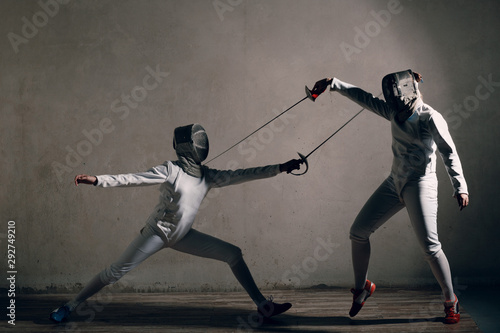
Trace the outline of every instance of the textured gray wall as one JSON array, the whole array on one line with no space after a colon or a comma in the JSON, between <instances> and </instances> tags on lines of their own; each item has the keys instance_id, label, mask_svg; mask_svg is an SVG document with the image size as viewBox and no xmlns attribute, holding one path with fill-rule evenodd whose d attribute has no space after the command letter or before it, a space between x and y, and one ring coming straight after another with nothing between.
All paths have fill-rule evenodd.
<instances>
[{"instance_id":1,"label":"textured gray wall","mask_svg":"<svg viewBox=\"0 0 500 333\"><path fill-rule=\"evenodd\" d=\"M137 234L158 198L157 187L102 189L71 184L75 173L103 174L141 171L175 157L171 145L174 127L195 122L203 124L211 139L210 159L304 96L304 86L331 75L379 94L382 75L409 67L423 74L425 82L420 87L426 101L446 117L462 160L471 193L471 206L459 213L442 162L438 168L440 183L439 233L457 285L498 282L499 228L498 182L495 176L500 162L498 140L500 94L498 1L347 1L306 0L74 1L1 1L0 5L1 155L0 239L3 275L7 265L7 221L16 221L16 286L39 291L74 290L114 260ZM308 287L314 285L351 286L352 278L348 229L363 203L389 172L391 158L389 122L365 111L310 158L310 171L300 178L282 174L274 178L222 189L209 194L194 227L240 246L259 287ZM358 111L359 107L337 94L326 93L314 103L307 100L241 145L209 164L217 168L247 167L283 162L311 150ZM139 290L231 290L239 287L226 265L163 250L124 278L116 288ZM422 257L404 210L373 235L370 276L381 285L436 285Z\"/></svg>"}]
</instances>

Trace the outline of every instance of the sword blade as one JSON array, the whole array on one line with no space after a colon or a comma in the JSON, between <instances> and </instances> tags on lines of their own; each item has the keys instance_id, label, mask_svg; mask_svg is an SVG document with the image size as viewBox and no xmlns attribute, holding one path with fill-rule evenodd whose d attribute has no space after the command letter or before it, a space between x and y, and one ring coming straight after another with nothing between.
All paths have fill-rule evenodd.
<instances>
[{"instance_id":1,"label":"sword blade","mask_svg":"<svg viewBox=\"0 0 500 333\"><path fill-rule=\"evenodd\" d=\"M363 111L366 109L364 108L363 108L351 118L338 129L331 135L314 149L308 154L305 156L305 160L306 159L323 145L328 141L336 134L342 129L350 122L355 118ZM377 98L381 96L382 94L381 92L377 97Z\"/></svg>"},{"instance_id":2,"label":"sword blade","mask_svg":"<svg viewBox=\"0 0 500 333\"><path fill-rule=\"evenodd\" d=\"M303 101L309 97L307 96L306 96L299 101L276 116L261 126L233 145L204 164L207 164L219 157L230 150L235 147L260 130L291 109L302 102Z\"/></svg>"},{"instance_id":3,"label":"sword blade","mask_svg":"<svg viewBox=\"0 0 500 333\"><path fill-rule=\"evenodd\" d=\"M343 128L356 117L365 109L362 109L351 118L344 124L331 135L320 144L308 154L304 157L307 158L317 150L328 141Z\"/></svg>"}]
</instances>

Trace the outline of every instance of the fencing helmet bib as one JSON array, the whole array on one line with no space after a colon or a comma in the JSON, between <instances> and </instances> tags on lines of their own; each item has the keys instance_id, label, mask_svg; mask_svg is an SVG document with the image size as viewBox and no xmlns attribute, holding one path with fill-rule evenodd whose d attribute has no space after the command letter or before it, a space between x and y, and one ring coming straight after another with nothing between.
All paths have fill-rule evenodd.
<instances>
[{"instance_id":1,"label":"fencing helmet bib","mask_svg":"<svg viewBox=\"0 0 500 333\"><path fill-rule=\"evenodd\" d=\"M386 102L392 109L397 110L396 118L398 122L402 123L410 117L415 111L417 103L420 98L420 95L418 89L418 85L415 79L413 71L409 69L409 70L388 74L382 80L382 89Z\"/></svg>"},{"instance_id":2,"label":"fencing helmet bib","mask_svg":"<svg viewBox=\"0 0 500 333\"><path fill-rule=\"evenodd\" d=\"M208 157L209 145L208 137L203 127L198 124L192 124L187 126L177 127L174 131L174 138L173 142L174 148L179 158L184 158L191 162L199 164Z\"/></svg>"}]
</instances>

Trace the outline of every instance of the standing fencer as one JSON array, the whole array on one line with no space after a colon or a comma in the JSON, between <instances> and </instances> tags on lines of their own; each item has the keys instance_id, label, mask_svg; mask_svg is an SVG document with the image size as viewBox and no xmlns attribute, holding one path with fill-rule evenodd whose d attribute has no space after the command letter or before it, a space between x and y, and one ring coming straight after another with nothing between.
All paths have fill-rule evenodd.
<instances>
[{"instance_id":1,"label":"standing fencer","mask_svg":"<svg viewBox=\"0 0 500 333\"><path fill-rule=\"evenodd\" d=\"M115 262L95 276L76 297L50 314L50 319L56 322L60 322L68 318L70 314L77 306L107 285L115 283L124 275L159 250L167 248L194 255L226 262L239 282L250 296L262 316L269 317L282 313L291 307L291 303L277 304L270 299L266 300L257 287L238 247L216 238L192 229L193 222L204 197L211 188L231 185L275 176L281 172L289 172L300 168L301 160L291 160L283 164L236 170L218 170L209 168L200 163L207 158L209 147L208 138L202 126L197 124L175 128L173 146L179 160L165 162L145 172L128 174L91 176L83 174L75 176L75 184L91 184L102 187L134 186L143 185L160 185L160 200L138 236Z\"/></svg>"},{"instance_id":2,"label":"standing fencer","mask_svg":"<svg viewBox=\"0 0 500 333\"><path fill-rule=\"evenodd\" d=\"M370 256L370 235L396 213L406 207L415 234L436 279L441 287L444 297L445 323L452 324L459 322L460 318L458 300L453 290L452 279L449 264L439 242L437 233L438 183L436 173L436 150L440 153L454 189L453 196L457 199L460 211L469 204L468 190L457 151L443 116L431 107L423 102L418 86L423 76L410 70L385 75L382 81L382 88L385 101L377 98L356 86L343 82L336 78L317 81L311 93L319 95L330 86L330 91L336 91L369 110L391 122L393 161L390 175L370 197L357 216L350 230L355 286L351 291L353 295L353 303L349 313L352 318L359 312L366 300L375 291L375 284L367 279L367 275Z\"/></svg>"}]
</instances>

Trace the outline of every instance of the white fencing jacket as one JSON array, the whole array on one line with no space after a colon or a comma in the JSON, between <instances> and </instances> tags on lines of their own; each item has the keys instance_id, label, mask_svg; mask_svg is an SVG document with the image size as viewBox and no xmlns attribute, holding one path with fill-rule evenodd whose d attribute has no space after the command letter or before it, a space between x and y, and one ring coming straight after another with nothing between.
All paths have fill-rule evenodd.
<instances>
[{"instance_id":1,"label":"white fencing jacket","mask_svg":"<svg viewBox=\"0 0 500 333\"><path fill-rule=\"evenodd\" d=\"M161 184L159 202L147 221L154 228L163 232L167 240L167 245L171 246L184 237L191 228L203 198L212 187L221 187L274 176L280 173L278 164L261 167L235 170L215 170L202 165L203 175L200 179L189 175L175 162L167 161L162 164L152 168L145 172L114 175L97 175L97 187L141 186Z\"/></svg>"},{"instance_id":2,"label":"white fencing jacket","mask_svg":"<svg viewBox=\"0 0 500 333\"><path fill-rule=\"evenodd\" d=\"M440 153L454 189L453 196L462 193L469 194L462 169L461 163L453 141L448 130L448 126L442 115L426 104L422 102L415 113L411 117L401 124L396 121L395 117L397 110L391 109L386 102L355 86L341 81L335 78L332 82L330 89L347 97L361 106L390 121L391 125L393 160L391 172L399 197L405 185L409 181L420 179L424 176L435 174L436 170L436 150Z\"/></svg>"}]
</instances>

